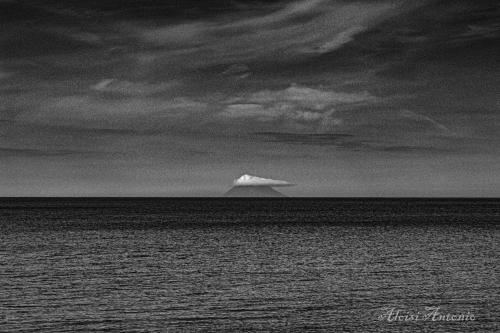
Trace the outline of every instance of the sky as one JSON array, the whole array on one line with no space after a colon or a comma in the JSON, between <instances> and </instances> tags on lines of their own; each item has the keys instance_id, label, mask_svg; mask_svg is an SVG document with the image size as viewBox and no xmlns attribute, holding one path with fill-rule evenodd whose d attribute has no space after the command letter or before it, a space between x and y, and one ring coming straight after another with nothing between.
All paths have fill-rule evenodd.
<instances>
[{"instance_id":1,"label":"sky","mask_svg":"<svg viewBox=\"0 0 500 333\"><path fill-rule=\"evenodd\" d=\"M244 174L289 181L298 185L281 191L292 196L500 196L500 5L498 1L428 0L317 0L271 1L218 0L206 1L174 0L0 0L0 196L219 196L232 186L233 180Z\"/></svg>"}]
</instances>

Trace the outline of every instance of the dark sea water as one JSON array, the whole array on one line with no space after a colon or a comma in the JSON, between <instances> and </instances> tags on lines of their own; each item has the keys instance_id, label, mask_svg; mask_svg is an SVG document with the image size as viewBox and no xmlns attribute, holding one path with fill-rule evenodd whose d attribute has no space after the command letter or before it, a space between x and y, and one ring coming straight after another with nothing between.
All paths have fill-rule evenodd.
<instances>
[{"instance_id":1,"label":"dark sea water","mask_svg":"<svg viewBox=\"0 0 500 333\"><path fill-rule=\"evenodd\" d=\"M500 332L500 200L332 199L275 199L269 200L223 199L0 199L0 332L71 332L75 331L142 332L238 332L249 331L322 332Z\"/></svg>"}]
</instances>

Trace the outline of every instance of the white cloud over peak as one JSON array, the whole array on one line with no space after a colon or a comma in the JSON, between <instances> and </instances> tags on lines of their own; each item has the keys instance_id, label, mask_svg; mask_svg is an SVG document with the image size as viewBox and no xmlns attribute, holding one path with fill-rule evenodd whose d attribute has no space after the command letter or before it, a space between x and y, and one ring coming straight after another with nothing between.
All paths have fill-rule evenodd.
<instances>
[{"instance_id":1,"label":"white cloud over peak","mask_svg":"<svg viewBox=\"0 0 500 333\"><path fill-rule=\"evenodd\" d=\"M246 174L233 181L235 182L232 183L236 186L269 186L278 187L289 186L293 186L294 184L281 180L278 180L270 179Z\"/></svg>"}]
</instances>

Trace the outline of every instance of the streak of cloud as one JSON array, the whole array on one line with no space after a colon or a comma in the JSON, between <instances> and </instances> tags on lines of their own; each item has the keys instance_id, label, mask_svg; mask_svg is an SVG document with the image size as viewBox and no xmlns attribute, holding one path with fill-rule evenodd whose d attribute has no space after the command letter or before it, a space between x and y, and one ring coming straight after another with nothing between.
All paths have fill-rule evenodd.
<instances>
[{"instance_id":1,"label":"streak of cloud","mask_svg":"<svg viewBox=\"0 0 500 333\"><path fill-rule=\"evenodd\" d=\"M144 83L138 82L132 82L124 80L110 79L104 79L96 84L91 86L91 89L96 91L103 92L114 93L126 95L145 95L143 96L151 95L166 91L178 85L178 82L166 82L155 84Z\"/></svg>"},{"instance_id":2,"label":"streak of cloud","mask_svg":"<svg viewBox=\"0 0 500 333\"><path fill-rule=\"evenodd\" d=\"M0 147L0 156L5 157L52 157L74 155L81 155L94 156L100 154L105 154L101 152L89 151L61 150L45 149L14 148Z\"/></svg>"},{"instance_id":3,"label":"streak of cloud","mask_svg":"<svg viewBox=\"0 0 500 333\"><path fill-rule=\"evenodd\" d=\"M328 90L310 88L303 86L292 85L291 87L278 91L265 90L230 99L226 108L218 113L218 117L233 120L251 120L263 122L282 122L285 127L305 130L313 128L321 132L328 131L337 125L341 124L342 120L334 117L336 107L353 107L365 104L373 104L379 100L368 92L354 93L337 92Z\"/></svg>"},{"instance_id":4,"label":"streak of cloud","mask_svg":"<svg viewBox=\"0 0 500 333\"><path fill-rule=\"evenodd\" d=\"M390 142L376 141L363 139L354 135L345 133L320 134L314 133L297 133L275 132L261 132L255 134L265 141L269 141L279 143L283 143L295 145L318 146L330 146L338 149L345 150L367 152L392 153L419 154L428 154L432 153L439 154L459 152L459 149L444 148L435 144L422 144L418 145L400 144L396 142Z\"/></svg>"},{"instance_id":5,"label":"streak of cloud","mask_svg":"<svg viewBox=\"0 0 500 333\"><path fill-rule=\"evenodd\" d=\"M271 14L260 17L236 19L231 21L182 23L177 25L167 25L154 28L142 26L125 26L124 31L131 34L136 30L136 37L143 42L159 46L160 50L137 54L142 60L146 56L150 62L169 64L176 63L182 66L191 67L207 66L224 63L226 64L287 57L293 58L306 56L310 53L318 53L330 52L339 48L352 40L353 36L368 29L374 24L399 13L399 8L391 1L356 3L333 2L321 0L295 2ZM294 21L294 19L305 15L306 19ZM161 50L162 46L168 50Z\"/></svg>"}]
</instances>

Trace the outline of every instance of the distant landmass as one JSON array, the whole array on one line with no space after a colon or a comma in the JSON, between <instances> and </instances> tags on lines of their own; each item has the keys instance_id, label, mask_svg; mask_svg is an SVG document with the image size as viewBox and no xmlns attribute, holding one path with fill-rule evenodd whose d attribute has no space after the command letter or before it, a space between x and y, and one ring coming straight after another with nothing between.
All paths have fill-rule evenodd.
<instances>
[{"instance_id":1,"label":"distant landmass","mask_svg":"<svg viewBox=\"0 0 500 333\"><path fill-rule=\"evenodd\" d=\"M279 180L270 179L249 175L244 175L234 181L233 184L234 185L229 191L224 194L224 196L229 197L285 197L287 196L278 191L272 188L277 187L293 186L294 184L285 181Z\"/></svg>"},{"instance_id":2,"label":"distant landmass","mask_svg":"<svg viewBox=\"0 0 500 333\"><path fill-rule=\"evenodd\" d=\"M255 186L249 185L251 186L236 186L232 187L229 191L224 194L224 196L229 197L286 197L285 195L269 186Z\"/></svg>"}]
</instances>

